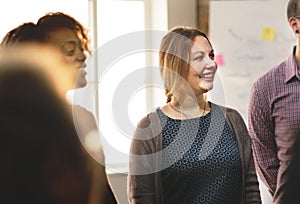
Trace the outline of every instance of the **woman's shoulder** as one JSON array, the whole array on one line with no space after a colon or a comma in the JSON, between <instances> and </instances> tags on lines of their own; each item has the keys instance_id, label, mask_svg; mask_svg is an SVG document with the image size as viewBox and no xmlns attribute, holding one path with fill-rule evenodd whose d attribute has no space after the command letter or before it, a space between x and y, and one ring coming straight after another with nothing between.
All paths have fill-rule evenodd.
<instances>
[{"instance_id":1,"label":"woman's shoulder","mask_svg":"<svg viewBox=\"0 0 300 204\"><path fill-rule=\"evenodd\" d=\"M79 105L76 105L72 104L72 111L85 114L89 115L93 115L91 111L90 111L86 108Z\"/></svg>"},{"instance_id":2,"label":"woman's shoulder","mask_svg":"<svg viewBox=\"0 0 300 204\"><path fill-rule=\"evenodd\" d=\"M136 127L134 135L135 135L134 138L137 139L142 138L143 140L148 139L152 139L161 134L162 130L159 117L157 111L158 111L157 109L150 112L139 121Z\"/></svg>"},{"instance_id":3,"label":"woman's shoulder","mask_svg":"<svg viewBox=\"0 0 300 204\"><path fill-rule=\"evenodd\" d=\"M213 103L211 103L212 108L213 106L217 107L222 111L225 116L225 117L230 119L233 118L237 119L241 119L243 120L242 116L241 115L238 111L238 110L231 107L221 105Z\"/></svg>"},{"instance_id":4,"label":"woman's shoulder","mask_svg":"<svg viewBox=\"0 0 300 204\"><path fill-rule=\"evenodd\" d=\"M75 126L77 130L81 130L80 132L85 135L89 132L93 130L94 130L98 131L98 127L96 119L93 113L84 107L83 107L79 105L72 105L72 115Z\"/></svg>"},{"instance_id":5,"label":"woman's shoulder","mask_svg":"<svg viewBox=\"0 0 300 204\"><path fill-rule=\"evenodd\" d=\"M155 124L160 121L159 120L158 114L159 108L156 108L156 109L149 112L142 118L140 120L137 125L137 127L141 128L145 128L150 126L152 123L152 126L155 122Z\"/></svg>"},{"instance_id":6,"label":"woman's shoulder","mask_svg":"<svg viewBox=\"0 0 300 204\"><path fill-rule=\"evenodd\" d=\"M237 113L239 112L235 109L234 108L222 105L211 102L210 103L212 107L214 106L219 108L224 112L232 112Z\"/></svg>"}]
</instances>

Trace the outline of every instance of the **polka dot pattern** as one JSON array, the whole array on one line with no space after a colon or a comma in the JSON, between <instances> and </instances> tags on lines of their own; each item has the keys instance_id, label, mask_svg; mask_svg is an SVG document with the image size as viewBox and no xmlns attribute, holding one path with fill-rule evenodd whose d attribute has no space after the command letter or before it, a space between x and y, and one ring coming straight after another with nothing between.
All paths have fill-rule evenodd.
<instances>
[{"instance_id":1,"label":"polka dot pattern","mask_svg":"<svg viewBox=\"0 0 300 204\"><path fill-rule=\"evenodd\" d=\"M205 204L239 204L241 180L241 162L238 147L234 137L234 134L226 122L223 123L223 127L215 127L211 126L212 116L211 112L205 116L197 118L184 120L178 120L170 118L163 113L159 108L157 110L163 130L163 162L169 166L161 172L164 202L172 204L181 203L192 204L196 203ZM212 129L221 129L221 131L213 131L209 135L208 132ZM204 153L208 156L203 157ZM218 135L213 133L221 133Z\"/></svg>"}]
</instances>

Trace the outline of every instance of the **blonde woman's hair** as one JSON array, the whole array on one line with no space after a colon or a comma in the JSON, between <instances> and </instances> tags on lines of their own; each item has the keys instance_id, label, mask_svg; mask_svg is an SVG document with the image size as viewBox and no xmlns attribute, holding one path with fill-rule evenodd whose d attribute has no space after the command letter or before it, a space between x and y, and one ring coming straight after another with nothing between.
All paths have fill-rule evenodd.
<instances>
[{"instance_id":1,"label":"blonde woman's hair","mask_svg":"<svg viewBox=\"0 0 300 204\"><path fill-rule=\"evenodd\" d=\"M167 98L167 103L170 102L172 96L175 90L177 90L182 80L182 79L186 80L189 67L190 55L190 51L193 44L196 36L201 36L207 39L210 45L211 44L207 36L199 30L195 28L186 27L182 26L177 26L170 30L163 38L160 45L159 58L160 73L164 83L165 90L165 94Z\"/></svg>"}]
</instances>

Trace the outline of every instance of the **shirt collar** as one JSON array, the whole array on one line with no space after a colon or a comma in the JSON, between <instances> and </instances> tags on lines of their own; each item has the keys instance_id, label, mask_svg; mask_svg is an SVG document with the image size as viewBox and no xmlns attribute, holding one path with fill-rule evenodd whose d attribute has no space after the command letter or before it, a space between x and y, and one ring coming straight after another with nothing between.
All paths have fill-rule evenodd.
<instances>
[{"instance_id":1,"label":"shirt collar","mask_svg":"<svg viewBox=\"0 0 300 204\"><path fill-rule=\"evenodd\" d=\"M297 65L295 58L296 46L294 46L292 52L289 56L286 62L286 67L285 74L286 78L285 83L288 83L293 77L297 77L299 81L300 79L299 73Z\"/></svg>"}]
</instances>

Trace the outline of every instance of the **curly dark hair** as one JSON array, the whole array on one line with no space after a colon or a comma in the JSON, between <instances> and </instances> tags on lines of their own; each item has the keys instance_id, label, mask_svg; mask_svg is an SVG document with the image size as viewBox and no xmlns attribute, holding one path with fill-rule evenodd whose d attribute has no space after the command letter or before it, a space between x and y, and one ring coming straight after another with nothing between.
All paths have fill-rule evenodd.
<instances>
[{"instance_id":1,"label":"curly dark hair","mask_svg":"<svg viewBox=\"0 0 300 204\"><path fill-rule=\"evenodd\" d=\"M64 13L60 12L50 12L43 16L37 21L37 25L41 31L43 31L47 36L47 33L54 31L61 28L68 28L72 30L78 35L79 35L82 45L82 46L86 51L90 52L89 44L88 31L82 24L73 17Z\"/></svg>"},{"instance_id":2,"label":"curly dark hair","mask_svg":"<svg viewBox=\"0 0 300 204\"><path fill-rule=\"evenodd\" d=\"M39 42L44 42L46 39L44 35L41 32L40 33L38 28L34 23L30 22L26 22L11 30L5 35L0 44L1 46L8 47L17 43L24 42L32 42L30 41Z\"/></svg>"}]
</instances>

